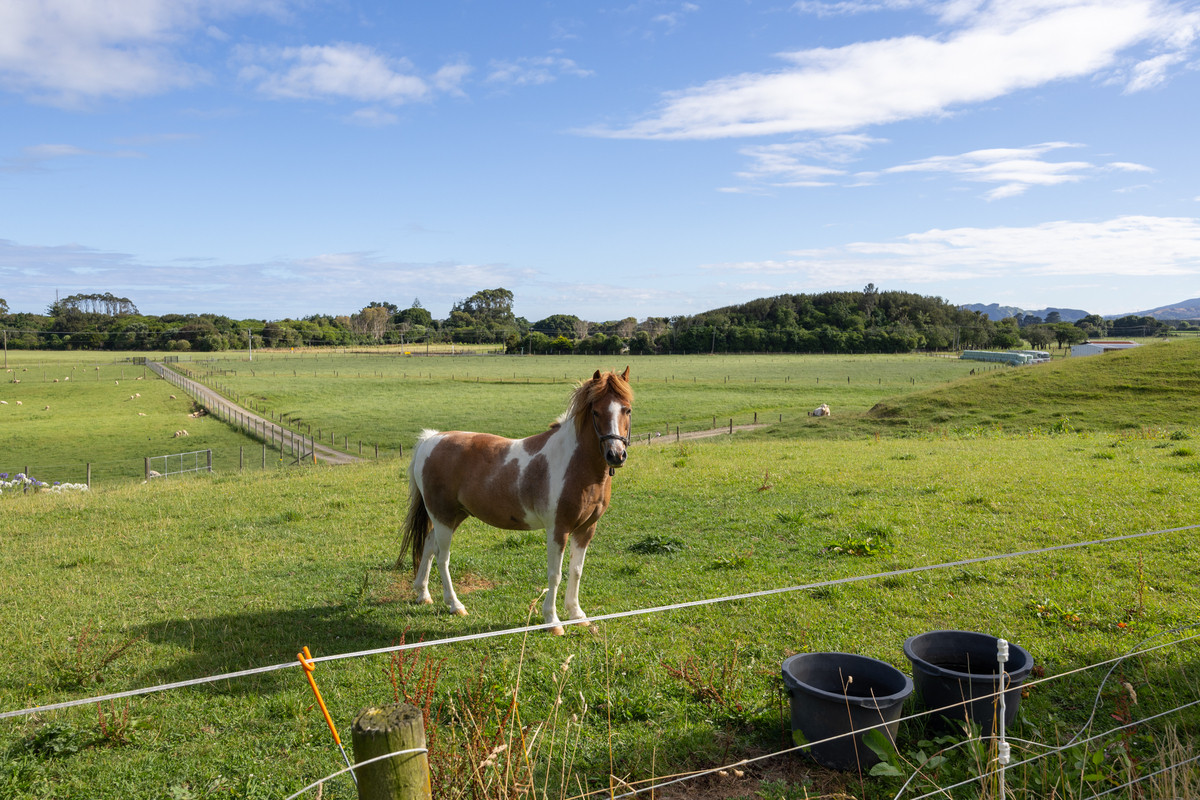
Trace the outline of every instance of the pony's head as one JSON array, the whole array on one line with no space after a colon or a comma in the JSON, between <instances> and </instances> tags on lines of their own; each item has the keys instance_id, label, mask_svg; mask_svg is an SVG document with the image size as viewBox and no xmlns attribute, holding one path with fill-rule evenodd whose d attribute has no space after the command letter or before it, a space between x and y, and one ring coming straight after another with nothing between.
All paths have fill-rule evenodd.
<instances>
[{"instance_id":1,"label":"pony's head","mask_svg":"<svg viewBox=\"0 0 1200 800\"><path fill-rule=\"evenodd\" d=\"M606 463L612 468L622 466L626 460L630 434L633 392L628 379L629 367L620 375L613 372L601 373L598 369L591 379L580 384L574 393L565 416L573 420L577 434L582 442L588 437L588 432L593 430Z\"/></svg>"}]
</instances>

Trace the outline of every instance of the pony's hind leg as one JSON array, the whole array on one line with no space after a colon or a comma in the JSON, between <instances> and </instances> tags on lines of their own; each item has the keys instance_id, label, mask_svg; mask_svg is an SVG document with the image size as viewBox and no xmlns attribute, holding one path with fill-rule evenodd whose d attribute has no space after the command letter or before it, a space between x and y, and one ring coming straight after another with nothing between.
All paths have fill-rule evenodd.
<instances>
[{"instance_id":1,"label":"pony's hind leg","mask_svg":"<svg viewBox=\"0 0 1200 800\"><path fill-rule=\"evenodd\" d=\"M413 580L413 588L417 595L417 602L421 604L432 604L433 602L428 586L432 563L437 551L436 536L427 536L421 558Z\"/></svg>"},{"instance_id":2,"label":"pony's hind leg","mask_svg":"<svg viewBox=\"0 0 1200 800\"><path fill-rule=\"evenodd\" d=\"M427 585L430 561L435 556L442 584L444 604L454 613L463 617L468 613L455 594L450 575L449 564L450 545L454 529L434 520L431 538L426 542L426 548L422 562L426 592L424 596L428 597Z\"/></svg>"}]
</instances>

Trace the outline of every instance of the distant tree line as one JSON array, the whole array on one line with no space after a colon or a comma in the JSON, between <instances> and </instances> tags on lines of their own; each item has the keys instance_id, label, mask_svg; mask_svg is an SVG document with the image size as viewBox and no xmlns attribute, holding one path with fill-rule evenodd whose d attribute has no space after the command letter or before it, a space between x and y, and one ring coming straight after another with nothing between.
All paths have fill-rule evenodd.
<instances>
[{"instance_id":1,"label":"distant tree line","mask_svg":"<svg viewBox=\"0 0 1200 800\"><path fill-rule=\"evenodd\" d=\"M1048 346L1052 341L1062 348L1089 338L1163 335L1175 329L1197 329L1189 323L1171 323L1136 315L1108 321L1095 314L1067 324L1053 311L1044 319L1028 315L992 320L982 312L963 310L939 298L898 291L880 291L871 283L861 291L779 295L693 315L594 322L559 313L533 323L513 314L513 292L503 288L482 290L454 304L447 319L435 320L416 298L407 309L385 301L374 301L350 316L317 315L283 320L234 319L214 314L141 315L132 300L107 294L77 294L54 302L44 314L10 313L7 302L0 297L0 325L8 349L214 351L253 346L276 348L429 343L502 344L509 353L613 355L617 354L786 352L797 353L901 353L921 350L994 349Z\"/></svg>"}]
</instances>

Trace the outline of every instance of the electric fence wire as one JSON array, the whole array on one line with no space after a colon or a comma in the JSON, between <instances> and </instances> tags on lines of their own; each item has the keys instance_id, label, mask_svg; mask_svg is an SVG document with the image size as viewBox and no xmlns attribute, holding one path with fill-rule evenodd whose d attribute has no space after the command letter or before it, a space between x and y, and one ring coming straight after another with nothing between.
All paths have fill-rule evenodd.
<instances>
[{"instance_id":1,"label":"electric fence wire","mask_svg":"<svg viewBox=\"0 0 1200 800\"><path fill-rule=\"evenodd\" d=\"M615 800L634 796L643 792L660 789L664 787L777 757L873 730L883 728L892 723L882 722L874 725L862 727L817 741L803 744L712 768L676 776L671 776L664 782L637 788L627 794L616 796ZM1023 683L1021 688L1031 688L1038 685L1111 664L1115 665L1127 659L1200 638L1200 633L1174 641L1163 643L1145 649L1129 651L1118 657L1076 668L1050 676ZM979 694L959 702L933 709L929 709L896 719L897 724L963 707L976 701L998 697L1001 692L997 691L987 694ZM1066 749L1071 745L1057 746L1031 742L1026 743L1048 748L1048 753L1027 760L1030 762ZM1165 711L1158 715L1140 720L1141 723L1200 704L1198 700ZM573 797L569 800L580 800L610 791L605 788ZM987 773L946 789L969 784L994 773ZM1092 741L1122 729L1115 728L1084 741ZM913 775L901 788L901 792L917 776ZM1015 762L1010 768L1028 762ZM1176 630L1184 630L1195 626L1184 626ZM980 739L992 739L998 737L986 736ZM1149 637L1146 641L1157 637Z\"/></svg>"},{"instance_id":2,"label":"electric fence wire","mask_svg":"<svg viewBox=\"0 0 1200 800\"><path fill-rule=\"evenodd\" d=\"M401 755L424 753L428 752L426 748L412 748L393 752L374 757L343 768L333 773L327 775L313 782L289 796L284 800L294 800L300 796L332 779L365 766Z\"/></svg>"},{"instance_id":3,"label":"electric fence wire","mask_svg":"<svg viewBox=\"0 0 1200 800\"><path fill-rule=\"evenodd\" d=\"M689 601L590 617L587 621L593 623L760 598L879 579L883 579L943 569L1106 544L1142 539L1149 537L1200 529L1200 524L1056 545L1002 554L996 554L864 575L859 575L787 587L762 590L721 597ZM9 718L144 695L299 667L298 663L293 661L86 698L8 711L0 712L0 720ZM558 627L562 623L537 624L351 652L313 657L312 663L352 659L526 633Z\"/></svg>"},{"instance_id":4,"label":"electric fence wire","mask_svg":"<svg viewBox=\"0 0 1200 800\"><path fill-rule=\"evenodd\" d=\"M1200 755L1194 756L1161 768L1151 773L1146 774L1120 785L1112 787L1104 791L1083 799L1084 800L1091 800L1108 795L1120 790L1132 787L1132 786L1159 775L1194 762L1200 761Z\"/></svg>"},{"instance_id":5,"label":"electric fence wire","mask_svg":"<svg viewBox=\"0 0 1200 800\"><path fill-rule=\"evenodd\" d=\"M1105 738L1111 734L1142 725L1152 721L1192 707L1200 706L1200 699L1198 699L1144 718L1121 725L1090 737L1079 740L1076 745L1091 743ZM999 770L993 770L975 777L964 780L909 799L910 800L923 800L944 794L949 790L969 785L982 780L992 775L998 774ZM1048 751L1008 765L1007 769L1027 765L1068 749L1073 745L1056 746ZM1172 767L1179 765L1175 763Z\"/></svg>"}]
</instances>

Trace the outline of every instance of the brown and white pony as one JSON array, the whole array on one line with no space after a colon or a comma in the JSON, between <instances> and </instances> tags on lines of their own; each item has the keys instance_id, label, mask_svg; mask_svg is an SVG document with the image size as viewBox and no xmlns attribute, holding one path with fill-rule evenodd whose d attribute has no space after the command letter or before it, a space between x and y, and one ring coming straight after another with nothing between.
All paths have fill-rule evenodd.
<instances>
[{"instance_id":1,"label":"brown and white pony","mask_svg":"<svg viewBox=\"0 0 1200 800\"><path fill-rule=\"evenodd\" d=\"M561 578L563 553L569 539L570 549L565 611L570 621L587 621L577 599L587 547L610 500L612 474L626 462L631 425L632 390L627 367L622 374L597 372L574 391L567 409L546 431L520 440L484 433L423 431L416 447L409 472L410 504L405 524L400 559L411 549L415 574L413 584L419 603L432 604L428 586L432 561L436 556L445 604L457 615L468 613L454 592L449 571L449 557L452 534L471 515L490 525L507 530L546 529L548 590L542 605L544 620L556 635L564 633L557 614L556 597Z\"/></svg>"}]
</instances>

